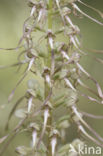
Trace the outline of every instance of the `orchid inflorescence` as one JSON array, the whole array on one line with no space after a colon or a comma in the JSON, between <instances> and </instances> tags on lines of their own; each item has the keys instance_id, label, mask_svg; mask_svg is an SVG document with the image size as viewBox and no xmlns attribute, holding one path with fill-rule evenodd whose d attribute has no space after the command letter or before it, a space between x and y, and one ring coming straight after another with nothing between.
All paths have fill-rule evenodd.
<instances>
[{"instance_id":1,"label":"orchid inflorescence","mask_svg":"<svg viewBox=\"0 0 103 156\"><path fill-rule=\"evenodd\" d=\"M2 155L9 144L14 137L23 130L23 125L26 131L30 132L32 140L30 147L20 146L16 148L16 152L21 156L33 156L46 156L44 155L51 156L78 156L78 151L76 147L77 144L81 144L82 146L87 138L92 141L99 146L103 148L103 139L91 126L87 124L83 118L85 116L90 117L96 119L102 119L103 116L95 116L95 115L80 111L77 107L77 103L79 100L79 96L82 96L86 98L99 104L103 104L103 93L101 88L99 84L84 68L80 63L81 56L90 55L83 51L80 39L80 30L78 26L74 24L70 16L72 14L77 17L81 17L85 16L94 22L102 26L103 26L103 23L100 22L87 14L80 9L78 5L79 3L94 10L103 18L103 15L100 11L86 4L80 0L28 0L28 5L31 9L29 17L25 21L23 25L23 35L20 40L18 44L17 48L11 48L5 50L16 50L23 49L21 53L18 56L18 62L12 65L6 66L1 66L1 68L16 66L22 67L20 66L26 63L27 67L21 79L17 82L16 86L11 93L8 100L11 101L14 95L16 89L28 74L31 72L33 76L28 82L28 88L24 95L18 100L12 109L9 115L8 120L6 127L7 128L10 120L14 112L17 117L21 119L15 129L9 134L1 139L1 142L6 142L3 147L0 151L0 156ZM70 143L67 142L66 137L67 130L71 123L75 124L80 135L82 134L82 139L79 138ZM85 76L95 84L97 91L92 90L89 86L82 82L82 77ZM92 97L81 92L78 86L80 86L86 89L97 97L97 98ZM56 119L55 116L57 109L62 109L66 111ZM25 98L27 101L27 105L20 109L17 109L17 107ZM56 19L61 19L58 30L55 30L54 26ZM61 34L65 36L66 41L59 42L57 38ZM70 150L71 146L75 149L75 154ZM38 32L40 32L41 36L38 36ZM35 104L38 102L38 106ZM88 133L89 130L91 134Z\"/></svg>"}]
</instances>

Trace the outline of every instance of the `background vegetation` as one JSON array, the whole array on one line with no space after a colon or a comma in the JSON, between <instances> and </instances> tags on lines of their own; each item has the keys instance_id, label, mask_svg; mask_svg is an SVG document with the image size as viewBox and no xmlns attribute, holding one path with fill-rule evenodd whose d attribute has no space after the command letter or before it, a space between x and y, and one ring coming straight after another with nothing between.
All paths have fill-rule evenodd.
<instances>
[{"instance_id":1,"label":"background vegetation","mask_svg":"<svg viewBox=\"0 0 103 156\"><path fill-rule=\"evenodd\" d=\"M8 48L9 47L16 47L17 44L22 34L22 28L24 20L28 17L29 14L29 10L27 6L27 2L24 0L0 0L0 47ZM1 69L0 72L0 137L4 136L4 135L9 132L5 131L4 132L6 122L8 117L8 115L15 101L24 93L26 88L27 88L27 80L30 76L30 75L26 78L22 84L17 88L15 95L13 99L9 104L7 100L9 95L11 91L14 87L16 83L23 71L23 67L18 73L16 67L12 67L14 68ZM81 39L85 47L91 49L98 49L102 50L103 48L103 28L97 24L89 20L85 17L81 19L73 18L74 23L76 24L80 27L81 31ZM90 74L97 79L103 90L103 65L102 65L94 60L90 57L86 56L82 58L81 62ZM14 139L9 147L5 153L4 156L12 156L16 155L14 152L15 147L19 145L29 145L30 137L28 133L22 133ZM88 112L95 114L103 115L103 106L95 104L94 102L91 102L84 98L80 98L80 101L78 102L79 108L80 108L85 111ZM12 51L8 52L8 51L1 50L0 53L0 65L3 65L15 63L17 59L17 51ZM91 126L102 136L103 136L103 121L101 120L100 119L98 123L98 120L90 119L86 118L86 119ZM87 3L102 11L103 13L103 1L101 0L85 0L83 1ZM75 127L73 126L72 125L72 129L69 130L67 138L70 142L72 139L77 137L77 133L75 131ZM94 11L92 11L81 5L82 6L79 5L83 10L92 16L100 20L99 18ZM14 116L13 117L10 123L9 130L10 131L18 121ZM103 54L99 54L91 53L92 56L95 56L99 58L103 58ZM88 82L87 83L93 88L94 88L93 84ZM58 26L57 24L56 27Z\"/></svg>"}]
</instances>

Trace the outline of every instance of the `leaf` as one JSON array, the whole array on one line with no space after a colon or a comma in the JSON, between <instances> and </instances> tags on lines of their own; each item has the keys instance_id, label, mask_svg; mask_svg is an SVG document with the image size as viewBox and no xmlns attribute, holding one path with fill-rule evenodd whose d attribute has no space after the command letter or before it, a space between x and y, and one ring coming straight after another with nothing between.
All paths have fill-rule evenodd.
<instances>
[{"instance_id":1,"label":"leaf","mask_svg":"<svg viewBox=\"0 0 103 156\"><path fill-rule=\"evenodd\" d=\"M74 139L76 140L73 140L72 144L74 148L78 151L78 146L79 144L81 148L83 148L85 144L84 143L84 142L79 139Z\"/></svg>"},{"instance_id":2,"label":"leaf","mask_svg":"<svg viewBox=\"0 0 103 156\"><path fill-rule=\"evenodd\" d=\"M47 149L44 143L41 141L40 146L38 150L42 155L44 153L47 152Z\"/></svg>"},{"instance_id":3,"label":"leaf","mask_svg":"<svg viewBox=\"0 0 103 156\"><path fill-rule=\"evenodd\" d=\"M68 70L66 69L62 69L59 75L59 78L62 79L68 74Z\"/></svg>"},{"instance_id":4,"label":"leaf","mask_svg":"<svg viewBox=\"0 0 103 156\"><path fill-rule=\"evenodd\" d=\"M70 90L67 94L66 98L65 99L65 103L67 107L71 107L71 106L75 105L78 99L77 93L70 89Z\"/></svg>"},{"instance_id":5,"label":"leaf","mask_svg":"<svg viewBox=\"0 0 103 156\"><path fill-rule=\"evenodd\" d=\"M61 100L63 101L56 102L54 105L55 109L56 108L64 104L65 104L65 100Z\"/></svg>"},{"instance_id":6,"label":"leaf","mask_svg":"<svg viewBox=\"0 0 103 156\"><path fill-rule=\"evenodd\" d=\"M31 150L31 148L28 148L24 146L20 146L16 148L16 152L21 155L24 156L28 156L26 155L30 154Z\"/></svg>"},{"instance_id":7,"label":"leaf","mask_svg":"<svg viewBox=\"0 0 103 156\"><path fill-rule=\"evenodd\" d=\"M62 129L66 129L66 128L70 127L70 124L68 120L63 120L65 121L60 122L58 126L58 128Z\"/></svg>"},{"instance_id":8,"label":"leaf","mask_svg":"<svg viewBox=\"0 0 103 156\"><path fill-rule=\"evenodd\" d=\"M28 113L23 109L18 109L17 111L16 109L15 115L16 117L21 118L22 118L22 119L26 117L26 113Z\"/></svg>"},{"instance_id":9,"label":"leaf","mask_svg":"<svg viewBox=\"0 0 103 156\"><path fill-rule=\"evenodd\" d=\"M57 122L57 124L60 124L62 121L67 120L70 118L70 115L64 115L64 116L60 118Z\"/></svg>"},{"instance_id":10,"label":"leaf","mask_svg":"<svg viewBox=\"0 0 103 156\"><path fill-rule=\"evenodd\" d=\"M39 87L37 91L37 95L38 99L42 101L44 98L44 91L42 87Z\"/></svg>"},{"instance_id":11,"label":"leaf","mask_svg":"<svg viewBox=\"0 0 103 156\"><path fill-rule=\"evenodd\" d=\"M53 98L53 102L55 102L61 99L62 97L63 99L65 95L66 94L62 92L62 93L57 94L52 97Z\"/></svg>"},{"instance_id":12,"label":"leaf","mask_svg":"<svg viewBox=\"0 0 103 156\"><path fill-rule=\"evenodd\" d=\"M35 79L29 79L27 85L29 89L34 89L34 90L38 88L39 86L39 84L37 80Z\"/></svg>"},{"instance_id":13,"label":"leaf","mask_svg":"<svg viewBox=\"0 0 103 156\"><path fill-rule=\"evenodd\" d=\"M40 129L40 128L38 124L36 123L30 123L29 127L37 130L38 132Z\"/></svg>"},{"instance_id":14,"label":"leaf","mask_svg":"<svg viewBox=\"0 0 103 156\"><path fill-rule=\"evenodd\" d=\"M65 144L65 145L60 148L59 147L58 153L63 155L67 153L70 149L70 144Z\"/></svg>"}]
</instances>

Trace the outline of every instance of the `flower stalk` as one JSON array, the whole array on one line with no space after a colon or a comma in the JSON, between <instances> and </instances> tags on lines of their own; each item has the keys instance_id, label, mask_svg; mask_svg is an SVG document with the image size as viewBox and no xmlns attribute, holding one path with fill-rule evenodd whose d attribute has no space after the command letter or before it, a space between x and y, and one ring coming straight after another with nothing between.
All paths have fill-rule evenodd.
<instances>
[{"instance_id":1,"label":"flower stalk","mask_svg":"<svg viewBox=\"0 0 103 156\"><path fill-rule=\"evenodd\" d=\"M29 132L32 138L32 146L31 143L29 149L23 146L17 148L18 154L35 156L33 155L44 156L57 156L70 155L74 153L68 152L71 147L75 150L74 142L84 144L84 140L75 139L70 145L65 137L68 129L73 122L82 134L92 141L96 144L103 147L103 138L84 120L84 116L90 117L96 119L102 119L103 116L90 114L79 110L77 103L80 96L87 98L89 100L102 105L103 103L103 92L99 84L85 69L80 62L81 56L89 56L81 48L80 34L80 30L78 26L74 24L70 15L72 12L75 16L79 16L76 11L82 15L88 17L89 19L102 26L103 24L97 20L85 13L79 8L78 3L82 4L94 10L94 8L90 7L84 3L80 0L71 0L67 1L61 0L29 0L29 7L31 7L30 15L25 21L23 27L23 34L18 44L17 48L9 48L5 50L13 50L20 49L23 42L22 48L25 49L19 54L17 63L12 65L6 66L1 66L1 68L17 66L25 64L28 65L23 75L10 95L9 101L12 99L16 89L21 83L28 74L30 73L34 74L28 82L28 87L26 91L24 96L19 99L14 106L11 111L8 119L8 123L15 111L16 116L21 120L22 124L17 125L16 129L14 129L14 135L20 134L20 130L25 130ZM96 92L92 89L82 80L85 76L87 78L94 83L97 89ZM61 20L60 25L60 29L54 31L54 26L56 17ZM27 103L22 109L17 110L18 105L20 106L22 100L26 99ZM93 95L82 93L78 86L80 86L86 90L87 90ZM41 37L36 41L33 35L37 33L38 30L41 35ZM62 35L67 40L58 41L58 34ZM5 137L0 140L3 142L9 137ZM2 156L5 150L1 150L0 156ZM65 112L61 116L61 109ZM9 145L7 141L7 144L3 146L6 147ZM44 43L45 48L41 47ZM86 128L91 134L84 129ZM60 109L60 113L56 112ZM58 114L58 118L54 116ZM22 129L24 125L25 129ZM96 10L97 14L99 12ZM31 20L33 22L31 25ZM3 48L0 49L4 50Z\"/></svg>"}]
</instances>

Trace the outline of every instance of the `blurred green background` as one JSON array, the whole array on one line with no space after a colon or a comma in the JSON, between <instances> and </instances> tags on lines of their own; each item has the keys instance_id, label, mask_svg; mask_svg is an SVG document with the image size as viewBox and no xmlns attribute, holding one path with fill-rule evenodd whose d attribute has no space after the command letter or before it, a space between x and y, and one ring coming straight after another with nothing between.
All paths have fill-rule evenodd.
<instances>
[{"instance_id":1,"label":"blurred green background","mask_svg":"<svg viewBox=\"0 0 103 156\"><path fill-rule=\"evenodd\" d=\"M3 48L1 47L7 48L16 47L19 40L22 35L23 23L25 19L29 16L29 10L27 6L27 1L25 0L0 0L0 47ZM15 95L12 101L13 102L8 103L7 99L11 91L14 87L16 83L19 79L21 75L22 71L18 72L17 73L17 68L13 68L1 69L0 72L0 138L9 132L4 131L6 120L7 122L8 115L15 101L22 95L23 95L26 89L27 85L26 86L27 79L25 79L23 83L18 87L15 93ZM72 18L73 22L79 26L81 31L81 39L83 43L83 45L87 48L94 49L98 49L102 50L103 48L103 30L102 26L100 26L89 20L85 17L81 19L73 17ZM93 59L90 57L86 56L81 58L81 63L90 74L97 79L103 90L103 65L97 62ZM94 102L91 102L84 98L80 97L80 101L78 103L80 109L87 112L95 114L103 115L103 106L95 104ZM27 140L31 137L26 133L25 134L21 134L14 139L9 147L5 153L4 156L17 156L14 152L15 147L21 145L29 145L29 141ZM17 53L19 52L14 51L10 51L10 52L2 50L0 50L0 65L5 65L14 63L17 59ZM103 136L103 120L97 120L85 118L86 121L102 136ZM83 1L102 11L103 13L103 1L101 0L85 0ZM97 14L93 11L79 4L80 8L93 17L94 17L103 22ZM77 135L76 133L72 133L74 128L72 127L73 128L69 129L69 133L68 140L71 141ZM15 117L13 117L10 124L10 131L18 121ZM103 54L98 54L92 53L91 56L95 56L99 58L103 58ZM86 80L86 84L87 83L93 88L95 88L93 84Z\"/></svg>"}]
</instances>

